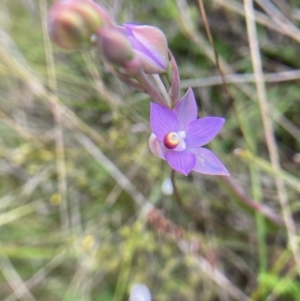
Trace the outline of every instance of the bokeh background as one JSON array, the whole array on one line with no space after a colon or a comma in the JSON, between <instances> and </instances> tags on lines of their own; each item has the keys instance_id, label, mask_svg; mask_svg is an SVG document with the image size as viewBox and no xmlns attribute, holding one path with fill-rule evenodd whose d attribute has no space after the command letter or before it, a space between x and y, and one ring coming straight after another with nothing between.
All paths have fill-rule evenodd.
<instances>
[{"instance_id":1,"label":"bokeh background","mask_svg":"<svg viewBox=\"0 0 300 301\"><path fill-rule=\"evenodd\" d=\"M300 0L257 0L254 4L254 21L246 10L251 0L203 0L207 18L206 23L197 1L175 0L118 0L102 2L118 23L135 22L156 25L164 31L180 69L182 96L190 85L195 92L200 116L214 115L226 117L226 123L220 134L209 146L229 169L232 178L208 176L193 173L188 177L176 175L178 195L172 195L171 170L166 163L152 155L148 148L149 128L149 97L126 86L107 71L94 51L66 52L52 44L47 34L46 13L55 1L39 0L0 0L0 299L4 301L115 301L128 300L130 287L136 283L144 283L149 287L154 301L300 300L299 203L300 80ZM260 63L264 73L255 76L253 66ZM210 43L206 30L208 25L215 44ZM222 85L220 69L224 72L226 85ZM220 68L216 67L215 50L218 54ZM257 35L250 29L256 24ZM255 42L259 43L259 51L255 51Z\"/></svg>"}]
</instances>

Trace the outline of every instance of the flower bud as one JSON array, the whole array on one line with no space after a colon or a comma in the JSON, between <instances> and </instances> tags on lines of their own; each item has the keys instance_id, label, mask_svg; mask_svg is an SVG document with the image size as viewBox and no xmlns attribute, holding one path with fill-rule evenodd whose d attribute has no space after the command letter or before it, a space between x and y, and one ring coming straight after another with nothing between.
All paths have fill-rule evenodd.
<instances>
[{"instance_id":1,"label":"flower bud","mask_svg":"<svg viewBox=\"0 0 300 301\"><path fill-rule=\"evenodd\" d=\"M147 286L143 284L135 284L131 289L130 293L130 297L129 300L132 301L151 301L151 295L149 290Z\"/></svg>"},{"instance_id":2,"label":"flower bud","mask_svg":"<svg viewBox=\"0 0 300 301\"><path fill-rule=\"evenodd\" d=\"M91 37L96 33L98 28L111 27L112 23L106 11L101 6L90 0L66 0L57 2L51 9L48 16L49 32L50 36L55 43L64 49L71 50L83 48L83 47L92 45L92 41Z\"/></svg>"},{"instance_id":3,"label":"flower bud","mask_svg":"<svg viewBox=\"0 0 300 301\"><path fill-rule=\"evenodd\" d=\"M168 47L166 38L163 32L159 29L153 26L143 25L125 24L120 29L125 31L130 41L133 48L141 60L143 69L145 73L152 74L157 74L165 72L168 67L169 62L168 57Z\"/></svg>"},{"instance_id":4,"label":"flower bud","mask_svg":"<svg viewBox=\"0 0 300 301\"><path fill-rule=\"evenodd\" d=\"M132 60L134 58L135 54L133 50L130 42L128 38L124 34L119 31L115 29L98 29L96 37L97 45L98 49L105 60L112 65L116 65L121 66L125 63Z\"/></svg>"},{"instance_id":5,"label":"flower bud","mask_svg":"<svg viewBox=\"0 0 300 301\"><path fill-rule=\"evenodd\" d=\"M133 59L124 63L123 66L123 73L127 75L137 75L141 70L142 69L141 62L140 58L136 55L135 55Z\"/></svg>"},{"instance_id":6,"label":"flower bud","mask_svg":"<svg viewBox=\"0 0 300 301\"><path fill-rule=\"evenodd\" d=\"M167 196L169 196L173 194L174 193L174 189L172 181L170 178L166 178L162 183L161 188L162 193Z\"/></svg>"}]
</instances>

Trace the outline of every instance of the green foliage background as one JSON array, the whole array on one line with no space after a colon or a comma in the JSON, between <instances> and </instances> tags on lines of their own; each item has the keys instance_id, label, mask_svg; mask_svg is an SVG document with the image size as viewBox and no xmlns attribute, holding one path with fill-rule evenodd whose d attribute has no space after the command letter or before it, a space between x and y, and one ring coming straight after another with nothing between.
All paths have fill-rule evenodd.
<instances>
[{"instance_id":1,"label":"green foliage background","mask_svg":"<svg viewBox=\"0 0 300 301\"><path fill-rule=\"evenodd\" d=\"M294 256L289 247L289 231L281 220L283 213L275 183L276 179L284 180L292 222L299 236L299 149L300 133L299 38L299 32L283 30L259 5L255 5L261 57L266 78L267 98L272 107L271 115L281 166L276 171L270 163L254 79L242 1L203 1L223 71L227 74L236 74L227 84L235 102L231 104L220 81L219 74L214 62L213 49L208 40L197 2L180 0L149 1L121 0L104 3L117 22L138 22L159 26L168 37L169 46L177 60L182 80L182 96L189 86L193 87L199 107L199 116L213 115L226 117L226 123L220 135L209 146L227 166L232 176L231 183L222 178L193 174L189 177L175 176L183 203L177 202L175 197L163 194L161 184L172 174L166 163L153 156L148 150L149 126L149 98L121 83L106 70L95 52L64 52L49 42L45 33L46 11L53 2L42 0L5 0L0 2L0 273L0 300L79 301L115 301L128 300L129 289L133 283L146 283L155 301L207 300L300 300L299 271ZM180 229L187 247L182 247L180 239L155 225L147 223L144 209L134 201L141 196L159 210L174 229ZM274 1L280 11L296 29L299 25L299 0ZM250 206L231 184L254 200ZM277 223L264 214L264 209L269 210ZM55 73L51 68L50 57L54 58ZM254 210L252 205L258 203L264 206Z\"/></svg>"}]
</instances>

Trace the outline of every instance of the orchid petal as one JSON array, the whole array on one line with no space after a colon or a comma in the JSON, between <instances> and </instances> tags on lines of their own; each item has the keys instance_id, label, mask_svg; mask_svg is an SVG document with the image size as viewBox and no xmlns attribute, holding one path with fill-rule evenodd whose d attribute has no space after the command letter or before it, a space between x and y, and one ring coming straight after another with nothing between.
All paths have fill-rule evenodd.
<instances>
[{"instance_id":1,"label":"orchid petal","mask_svg":"<svg viewBox=\"0 0 300 301\"><path fill-rule=\"evenodd\" d=\"M179 130L179 122L174 112L169 109L168 108L155 103L151 103L150 114L150 122L152 130L152 131L156 136L159 141L163 141L164 137L171 132L178 132Z\"/></svg>"},{"instance_id":2,"label":"orchid petal","mask_svg":"<svg viewBox=\"0 0 300 301\"><path fill-rule=\"evenodd\" d=\"M172 168L176 171L186 176L190 173L195 166L196 162L196 156L192 153L188 151L183 151L179 152L175 151L170 151L165 154L165 156L167 161Z\"/></svg>"},{"instance_id":3,"label":"orchid petal","mask_svg":"<svg viewBox=\"0 0 300 301\"><path fill-rule=\"evenodd\" d=\"M223 175L227 176L231 175L229 173L221 161L217 158L215 154L209 150L205 148L197 148L195 149L190 149L196 157L196 163L193 169L193 171L205 174L214 175Z\"/></svg>"},{"instance_id":4,"label":"orchid petal","mask_svg":"<svg viewBox=\"0 0 300 301\"><path fill-rule=\"evenodd\" d=\"M161 146L160 145L160 144L156 138L156 135L152 133L149 139L149 147L153 154L162 159L165 160L165 157Z\"/></svg>"},{"instance_id":5,"label":"orchid petal","mask_svg":"<svg viewBox=\"0 0 300 301\"><path fill-rule=\"evenodd\" d=\"M196 120L190 123L186 128L186 136L185 141L188 148L199 147L204 145L210 142L218 133L221 129L225 121L225 119L218 117L205 117Z\"/></svg>"},{"instance_id":6,"label":"orchid petal","mask_svg":"<svg viewBox=\"0 0 300 301\"><path fill-rule=\"evenodd\" d=\"M189 88L187 92L177 104L175 107L173 111L177 116L180 123L180 130L184 130L187 125L193 121L197 119L197 115L198 111L197 106L195 99L194 94L191 88Z\"/></svg>"}]
</instances>

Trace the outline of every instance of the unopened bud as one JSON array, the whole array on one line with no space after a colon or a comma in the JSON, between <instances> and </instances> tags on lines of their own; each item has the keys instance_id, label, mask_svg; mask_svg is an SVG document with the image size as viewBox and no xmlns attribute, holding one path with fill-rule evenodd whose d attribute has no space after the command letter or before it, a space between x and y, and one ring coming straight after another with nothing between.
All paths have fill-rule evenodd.
<instances>
[{"instance_id":1,"label":"unopened bud","mask_svg":"<svg viewBox=\"0 0 300 301\"><path fill-rule=\"evenodd\" d=\"M130 42L128 38L122 33L115 29L100 29L97 33L97 45L100 53L106 61L113 65L123 66L123 64L132 60L135 54L133 50Z\"/></svg>"},{"instance_id":2,"label":"unopened bud","mask_svg":"<svg viewBox=\"0 0 300 301\"><path fill-rule=\"evenodd\" d=\"M99 28L107 27L111 27L112 23L106 11L101 6L90 0L66 0L57 2L51 9L48 16L49 32L50 36L55 43L64 49L71 50L83 48L92 45L92 36L96 33Z\"/></svg>"},{"instance_id":3,"label":"unopened bud","mask_svg":"<svg viewBox=\"0 0 300 301\"><path fill-rule=\"evenodd\" d=\"M124 63L123 66L123 73L129 75L137 75L141 70L141 61L140 59L136 54L133 59Z\"/></svg>"},{"instance_id":4,"label":"unopened bud","mask_svg":"<svg viewBox=\"0 0 300 301\"><path fill-rule=\"evenodd\" d=\"M168 55L168 47L166 38L164 34L161 30L156 27L152 26L144 25L125 24L122 28L126 33L130 41L133 48L141 60L143 69L146 73L151 74L159 74L164 72L167 70L169 62Z\"/></svg>"},{"instance_id":5,"label":"unopened bud","mask_svg":"<svg viewBox=\"0 0 300 301\"><path fill-rule=\"evenodd\" d=\"M169 196L173 194L174 190L173 184L171 179L170 178L166 178L162 183L161 188L163 194Z\"/></svg>"},{"instance_id":6,"label":"unopened bud","mask_svg":"<svg viewBox=\"0 0 300 301\"><path fill-rule=\"evenodd\" d=\"M130 301L151 301L151 295L147 286L143 284L136 284L131 288L130 295Z\"/></svg>"}]
</instances>

